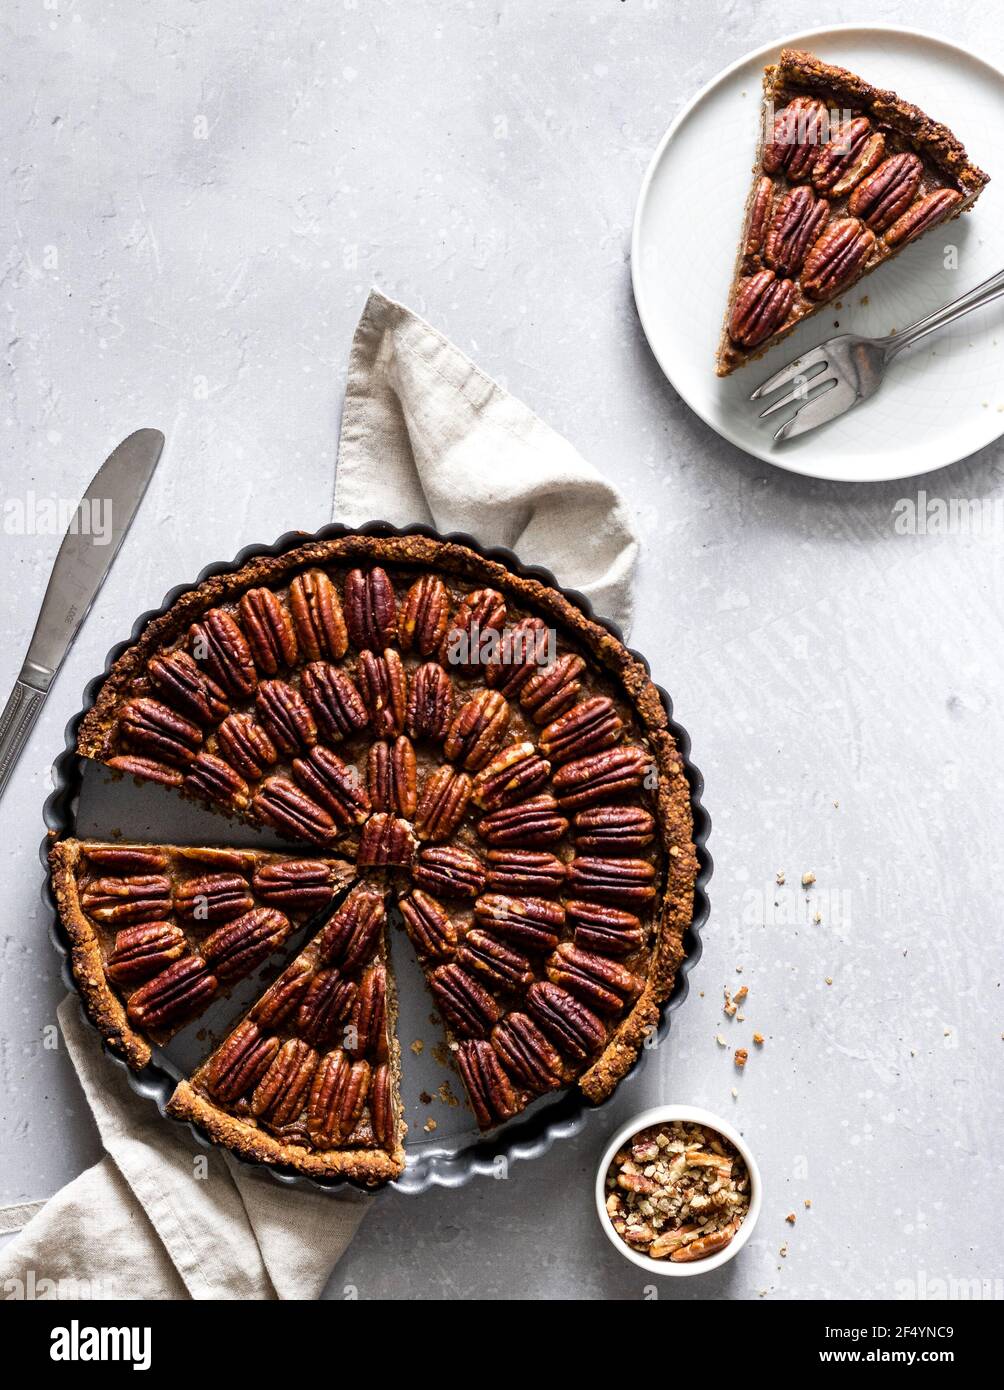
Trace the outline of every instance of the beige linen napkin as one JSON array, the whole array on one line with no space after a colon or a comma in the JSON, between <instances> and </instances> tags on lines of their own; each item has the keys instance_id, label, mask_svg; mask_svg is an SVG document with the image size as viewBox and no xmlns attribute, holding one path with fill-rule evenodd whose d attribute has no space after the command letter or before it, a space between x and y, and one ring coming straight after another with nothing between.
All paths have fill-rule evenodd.
<instances>
[{"instance_id":1,"label":"beige linen napkin","mask_svg":"<svg viewBox=\"0 0 1004 1390\"><path fill-rule=\"evenodd\" d=\"M524 563L547 566L562 585L580 590L591 600L597 613L618 623L626 634L631 622L633 577L639 550L631 517L619 493L570 444L480 370L445 337L405 307L372 290L357 329L350 356L335 487L335 518L352 525L378 519L402 525L421 521L443 531L467 531L487 546L502 545L515 550Z\"/></svg>"},{"instance_id":2,"label":"beige linen napkin","mask_svg":"<svg viewBox=\"0 0 1004 1390\"><path fill-rule=\"evenodd\" d=\"M637 545L628 512L618 493L564 440L469 361L454 345L407 309L373 290L357 327L350 358L335 485L335 518L352 525L379 518L402 526L415 521L474 534L483 544L510 546L526 562L546 565L563 585L584 591L600 614L628 628ZM152 1104L135 1097L120 1070L107 1059L71 996L59 1007L59 1023L107 1152L105 1158L54 1196L0 1254L0 1288L59 1280L62 1297L239 1299L316 1298L373 1199L353 1192L337 1198L279 1186L221 1153L198 1148L184 1128L163 1122ZM22 1214L8 1208L7 1229L13 1229Z\"/></svg>"}]
</instances>

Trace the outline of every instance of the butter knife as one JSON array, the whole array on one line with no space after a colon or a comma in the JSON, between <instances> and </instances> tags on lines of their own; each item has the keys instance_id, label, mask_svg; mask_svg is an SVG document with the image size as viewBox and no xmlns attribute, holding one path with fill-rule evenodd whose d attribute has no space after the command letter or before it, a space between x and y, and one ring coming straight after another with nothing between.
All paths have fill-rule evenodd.
<instances>
[{"instance_id":1,"label":"butter knife","mask_svg":"<svg viewBox=\"0 0 1004 1390\"><path fill-rule=\"evenodd\" d=\"M162 432L143 428L127 437L109 456L93 478L78 507L55 560L28 653L0 719L0 793L1 797L42 707L52 683L113 562L153 474L165 442ZM103 524L99 530L94 524L95 508L102 508Z\"/></svg>"}]
</instances>

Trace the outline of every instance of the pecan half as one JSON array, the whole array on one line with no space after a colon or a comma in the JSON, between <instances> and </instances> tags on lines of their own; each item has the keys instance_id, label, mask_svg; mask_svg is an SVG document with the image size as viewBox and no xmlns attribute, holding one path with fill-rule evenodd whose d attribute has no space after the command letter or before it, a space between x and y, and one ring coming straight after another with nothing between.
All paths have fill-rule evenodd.
<instances>
[{"instance_id":1,"label":"pecan half","mask_svg":"<svg viewBox=\"0 0 1004 1390\"><path fill-rule=\"evenodd\" d=\"M198 754L189 765L182 786L191 794L226 808L243 809L249 804L249 786L229 763L213 754L203 751Z\"/></svg>"},{"instance_id":2,"label":"pecan half","mask_svg":"<svg viewBox=\"0 0 1004 1390\"><path fill-rule=\"evenodd\" d=\"M217 923L231 920L251 910L255 904L246 879L239 874L217 873L192 877L177 886L174 893L174 908L182 919L192 923Z\"/></svg>"},{"instance_id":3,"label":"pecan half","mask_svg":"<svg viewBox=\"0 0 1004 1390\"><path fill-rule=\"evenodd\" d=\"M176 769L151 759L132 755L118 755L107 760L107 765L117 771L165 786L180 787L183 781L183 774Z\"/></svg>"},{"instance_id":4,"label":"pecan half","mask_svg":"<svg viewBox=\"0 0 1004 1390\"><path fill-rule=\"evenodd\" d=\"M307 1129L317 1148L328 1148L344 1142L356 1127L367 1099L371 1081L371 1067L365 1060L351 1061L344 1049L337 1049L321 1058L314 1075L307 1107Z\"/></svg>"},{"instance_id":5,"label":"pecan half","mask_svg":"<svg viewBox=\"0 0 1004 1390\"><path fill-rule=\"evenodd\" d=\"M338 755L322 745L316 745L306 757L294 759L292 766L293 777L300 787L330 814L336 825L343 828L363 823L371 810L369 798L355 766L344 762Z\"/></svg>"},{"instance_id":6,"label":"pecan half","mask_svg":"<svg viewBox=\"0 0 1004 1390\"><path fill-rule=\"evenodd\" d=\"M429 574L422 576L412 584L398 615L398 631L400 646L403 651L416 650L422 657L429 657L439 648L446 631L449 614L449 595L445 583L437 576Z\"/></svg>"},{"instance_id":7,"label":"pecan half","mask_svg":"<svg viewBox=\"0 0 1004 1390\"><path fill-rule=\"evenodd\" d=\"M531 677L553 657L554 633L542 619L533 616L522 619L511 627L505 629L498 650L485 669L486 683L509 698L515 698Z\"/></svg>"},{"instance_id":8,"label":"pecan half","mask_svg":"<svg viewBox=\"0 0 1004 1390\"><path fill-rule=\"evenodd\" d=\"M146 874L161 872L168 867L169 860L166 853L155 847L119 845L86 845L83 849L87 865L91 869L113 869L124 875L137 873Z\"/></svg>"},{"instance_id":9,"label":"pecan half","mask_svg":"<svg viewBox=\"0 0 1004 1390\"><path fill-rule=\"evenodd\" d=\"M222 609L211 609L200 622L193 624L189 630L189 646L194 659L205 667L210 676L233 697L246 698L252 694L258 681L250 648L240 627L232 614Z\"/></svg>"},{"instance_id":10,"label":"pecan half","mask_svg":"<svg viewBox=\"0 0 1004 1390\"><path fill-rule=\"evenodd\" d=\"M318 1061L318 1054L302 1039L288 1039L280 1048L251 1096L250 1104L251 1114L275 1128L280 1128L297 1119L303 1109Z\"/></svg>"},{"instance_id":11,"label":"pecan half","mask_svg":"<svg viewBox=\"0 0 1004 1390\"><path fill-rule=\"evenodd\" d=\"M759 178L751 201L745 248L745 254L750 257L761 251L773 203L773 181L765 175Z\"/></svg>"},{"instance_id":12,"label":"pecan half","mask_svg":"<svg viewBox=\"0 0 1004 1390\"><path fill-rule=\"evenodd\" d=\"M370 803L375 810L392 812L409 819L415 815L417 800L417 763L414 748L408 736L400 735L393 744L380 740L371 745L368 756L368 786Z\"/></svg>"},{"instance_id":13,"label":"pecan half","mask_svg":"<svg viewBox=\"0 0 1004 1390\"><path fill-rule=\"evenodd\" d=\"M403 731L407 704L407 677L399 655L393 648L386 648L381 657L368 649L360 653L357 671L359 690L368 714L371 727L378 736L397 736Z\"/></svg>"},{"instance_id":14,"label":"pecan half","mask_svg":"<svg viewBox=\"0 0 1004 1390\"><path fill-rule=\"evenodd\" d=\"M259 587L248 590L242 597L238 605L239 617L254 661L258 670L272 677L283 667L293 667L297 659L298 648L292 620L282 601L271 589Z\"/></svg>"},{"instance_id":15,"label":"pecan half","mask_svg":"<svg viewBox=\"0 0 1004 1390\"><path fill-rule=\"evenodd\" d=\"M315 719L320 735L329 742L340 742L365 728L369 719L366 707L352 678L345 672L326 662L313 662L305 667L301 675L300 690Z\"/></svg>"},{"instance_id":16,"label":"pecan half","mask_svg":"<svg viewBox=\"0 0 1004 1390\"><path fill-rule=\"evenodd\" d=\"M373 1070L369 1095L370 1122L376 1140L384 1147L390 1147L396 1136L396 1120L390 1066L386 1063L382 1063Z\"/></svg>"},{"instance_id":17,"label":"pecan half","mask_svg":"<svg viewBox=\"0 0 1004 1390\"><path fill-rule=\"evenodd\" d=\"M512 1117L519 1107L512 1085L489 1042L478 1039L462 1043L456 1051L457 1064L479 1127L486 1130Z\"/></svg>"},{"instance_id":18,"label":"pecan half","mask_svg":"<svg viewBox=\"0 0 1004 1390\"><path fill-rule=\"evenodd\" d=\"M963 200L963 195L955 189L943 188L919 198L885 232L886 243L890 246L906 244L948 216Z\"/></svg>"},{"instance_id":19,"label":"pecan half","mask_svg":"<svg viewBox=\"0 0 1004 1390\"><path fill-rule=\"evenodd\" d=\"M174 962L131 994L127 1002L127 1013L133 1024L142 1030L159 1030L174 1025L205 1007L219 989L219 981L201 956L185 956Z\"/></svg>"},{"instance_id":20,"label":"pecan half","mask_svg":"<svg viewBox=\"0 0 1004 1390\"><path fill-rule=\"evenodd\" d=\"M574 894L601 901L630 904L642 904L651 900L656 894L654 866L646 860L623 858L576 857L568 867L569 888Z\"/></svg>"},{"instance_id":21,"label":"pecan half","mask_svg":"<svg viewBox=\"0 0 1004 1390\"><path fill-rule=\"evenodd\" d=\"M577 703L570 711L545 727L540 734L540 750L555 765L614 746L620 738L625 727L612 701L607 696L598 696Z\"/></svg>"},{"instance_id":22,"label":"pecan half","mask_svg":"<svg viewBox=\"0 0 1004 1390\"><path fill-rule=\"evenodd\" d=\"M844 124L831 140L820 152L813 166L812 181L818 191L840 197L848 193L881 162L885 153L885 138L881 132L873 132L868 117L860 116Z\"/></svg>"},{"instance_id":23,"label":"pecan half","mask_svg":"<svg viewBox=\"0 0 1004 1390\"><path fill-rule=\"evenodd\" d=\"M413 739L428 739L439 743L445 739L453 713L453 688L450 676L437 662L429 662L418 667L412 675L406 709L406 724L408 732Z\"/></svg>"},{"instance_id":24,"label":"pecan half","mask_svg":"<svg viewBox=\"0 0 1004 1390\"><path fill-rule=\"evenodd\" d=\"M250 1010L248 1017L259 1024L261 1028L276 1028L298 1009L315 973L309 961L299 956L273 983Z\"/></svg>"},{"instance_id":25,"label":"pecan half","mask_svg":"<svg viewBox=\"0 0 1004 1390\"><path fill-rule=\"evenodd\" d=\"M479 858L469 851L455 846L428 846L420 849L413 873L413 882L430 892L454 898L475 898L483 891L486 879L484 866Z\"/></svg>"},{"instance_id":26,"label":"pecan half","mask_svg":"<svg viewBox=\"0 0 1004 1390\"><path fill-rule=\"evenodd\" d=\"M643 808L629 805L615 806L600 805L577 813L574 818L573 834L577 850L581 853L620 854L635 854L651 843L655 836L655 822L653 816Z\"/></svg>"},{"instance_id":27,"label":"pecan half","mask_svg":"<svg viewBox=\"0 0 1004 1390\"><path fill-rule=\"evenodd\" d=\"M488 851L488 866L487 885L491 891L506 894L548 896L557 893L563 885L567 868L559 858L545 851L517 849L493 850Z\"/></svg>"},{"instance_id":28,"label":"pecan half","mask_svg":"<svg viewBox=\"0 0 1004 1390\"><path fill-rule=\"evenodd\" d=\"M252 807L259 820L274 827L291 838L302 838L321 845L329 845L337 838L338 828L330 815L287 778L273 776L266 779L252 801Z\"/></svg>"},{"instance_id":29,"label":"pecan half","mask_svg":"<svg viewBox=\"0 0 1004 1390\"><path fill-rule=\"evenodd\" d=\"M255 1088L268 1069L280 1047L280 1039L273 1036L264 1036L254 1022L245 1018L233 1031L207 1063L204 1077L206 1088L222 1104L232 1104Z\"/></svg>"},{"instance_id":30,"label":"pecan half","mask_svg":"<svg viewBox=\"0 0 1004 1390\"><path fill-rule=\"evenodd\" d=\"M165 874L140 874L117 877L101 877L89 881L80 893L81 908L92 918L108 925L151 922L166 919L172 910L171 881Z\"/></svg>"},{"instance_id":31,"label":"pecan half","mask_svg":"<svg viewBox=\"0 0 1004 1390\"><path fill-rule=\"evenodd\" d=\"M408 867L413 861L415 850L415 838L410 825L407 821L379 811L372 815L364 825L357 850L356 861L359 866Z\"/></svg>"},{"instance_id":32,"label":"pecan half","mask_svg":"<svg viewBox=\"0 0 1004 1390\"><path fill-rule=\"evenodd\" d=\"M358 987L337 968L320 969L309 982L296 1013L295 1026L301 1037L319 1049L328 1046L334 1041L340 1025L348 1019L355 1005Z\"/></svg>"},{"instance_id":33,"label":"pecan half","mask_svg":"<svg viewBox=\"0 0 1004 1390\"><path fill-rule=\"evenodd\" d=\"M904 152L887 158L855 188L848 201L848 211L853 215L862 218L873 231L881 231L892 224L907 209L917 193L923 171L922 160L914 153Z\"/></svg>"},{"instance_id":34,"label":"pecan half","mask_svg":"<svg viewBox=\"0 0 1004 1390\"><path fill-rule=\"evenodd\" d=\"M509 807L504 807L481 819L477 827L479 835L490 845L497 847L518 846L530 848L554 844L562 838L568 828L568 820L559 814L557 803L550 794L546 793Z\"/></svg>"},{"instance_id":35,"label":"pecan half","mask_svg":"<svg viewBox=\"0 0 1004 1390\"><path fill-rule=\"evenodd\" d=\"M127 927L117 933L113 950L106 961L105 974L118 986L136 985L148 979L185 954L188 948L184 933L179 927L165 922L152 922Z\"/></svg>"},{"instance_id":36,"label":"pecan half","mask_svg":"<svg viewBox=\"0 0 1004 1390\"><path fill-rule=\"evenodd\" d=\"M830 205L824 197L816 197L809 185L800 185L790 190L781 200L772 218L766 239L764 257L767 265L774 269L778 276L793 276L800 270L809 247L817 240L830 215Z\"/></svg>"},{"instance_id":37,"label":"pecan half","mask_svg":"<svg viewBox=\"0 0 1004 1390\"><path fill-rule=\"evenodd\" d=\"M413 888L410 894L399 899L398 905L410 937L417 951L425 957L446 958L452 955L457 943L457 929L446 911L435 898L418 888Z\"/></svg>"},{"instance_id":38,"label":"pecan half","mask_svg":"<svg viewBox=\"0 0 1004 1390\"><path fill-rule=\"evenodd\" d=\"M229 709L226 693L221 686L203 671L186 651L180 649L170 653L151 657L147 664L147 674L151 684L160 696L186 717L201 725L215 724L225 717Z\"/></svg>"},{"instance_id":39,"label":"pecan half","mask_svg":"<svg viewBox=\"0 0 1004 1390\"><path fill-rule=\"evenodd\" d=\"M528 1015L519 1011L507 1014L491 1033L491 1040L508 1074L536 1095L555 1088L562 1083L562 1064L559 1054Z\"/></svg>"},{"instance_id":40,"label":"pecan half","mask_svg":"<svg viewBox=\"0 0 1004 1390\"><path fill-rule=\"evenodd\" d=\"M863 267L875 243L875 234L856 217L844 217L830 222L823 234L807 254L803 268L802 283L803 292L811 299L822 300L832 296L840 287L855 277Z\"/></svg>"},{"instance_id":41,"label":"pecan half","mask_svg":"<svg viewBox=\"0 0 1004 1390\"><path fill-rule=\"evenodd\" d=\"M216 740L218 751L233 768L244 778L254 781L260 780L268 768L278 761L278 751L265 729L248 713L235 713L226 718L216 731Z\"/></svg>"},{"instance_id":42,"label":"pecan half","mask_svg":"<svg viewBox=\"0 0 1004 1390\"><path fill-rule=\"evenodd\" d=\"M824 104L816 98L799 95L775 115L772 131L763 152L763 170L769 174L784 171L790 181L797 182L809 176L821 148L825 143L828 125L828 116Z\"/></svg>"},{"instance_id":43,"label":"pecan half","mask_svg":"<svg viewBox=\"0 0 1004 1390\"><path fill-rule=\"evenodd\" d=\"M550 951L557 946L560 932L565 922L565 911L560 904L534 898L517 898L504 895L487 894L478 898L474 905L474 919L479 926L489 929L493 935L535 951Z\"/></svg>"},{"instance_id":44,"label":"pecan half","mask_svg":"<svg viewBox=\"0 0 1004 1390\"><path fill-rule=\"evenodd\" d=\"M501 1010L487 990L465 970L454 962L435 968L428 977L430 987L444 1017L456 1035L465 1038L486 1037L501 1015Z\"/></svg>"},{"instance_id":45,"label":"pecan half","mask_svg":"<svg viewBox=\"0 0 1004 1390\"><path fill-rule=\"evenodd\" d=\"M497 986L509 989L519 989L533 982L534 972L529 958L514 948L498 940L487 931L475 928L468 931L457 954L457 961L474 974L480 974Z\"/></svg>"},{"instance_id":46,"label":"pecan half","mask_svg":"<svg viewBox=\"0 0 1004 1390\"><path fill-rule=\"evenodd\" d=\"M572 992L600 1013L614 1015L619 1014L641 991L645 981L619 963L566 942L561 944L546 963L548 979Z\"/></svg>"},{"instance_id":47,"label":"pecan half","mask_svg":"<svg viewBox=\"0 0 1004 1390\"><path fill-rule=\"evenodd\" d=\"M576 760L563 766L555 773L552 784L559 806L564 810L579 810L637 790L655 778L655 767L650 753L639 745L627 745Z\"/></svg>"},{"instance_id":48,"label":"pecan half","mask_svg":"<svg viewBox=\"0 0 1004 1390\"><path fill-rule=\"evenodd\" d=\"M551 763L541 756L531 742L524 741L511 744L499 752L474 778L472 798L481 809L490 812L531 797L545 785L551 772Z\"/></svg>"},{"instance_id":49,"label":"pecan half","mask_svg":"<svg viewBox=\"0 0 1004 1390\"><path fill-rule=\"evenodd\" d=\"M432 841L444 841L452 835L462 820L472 793L472 782L468 775L445 765L427 776L423 785L422 795L415 813L415 830L419 840Z\"/></svg>"},{"instance_id":50,"label":"pecan half","mask_svg":"<svg viewBox=\"0 0 1004 1390\"><path fill-rule=\"evenodd\" d=\"M384 895L359 884L349 895L317 937L318 958L326 965L337 965L346 972L353 972L366 963L376 951L385 920Z\"/></svg>"},{"instance_id":51,"label":"pecan half","mask_svg":"<svg viewBox=\"0 0 1004 1390\"><path fill-rule=\"evenodd\" d=\"M330 867L321 861L309 859L296 859L263 864L256 869L252 881L253 891L260 901L288 912L308 916L316 914L333 900L335 888Z\"/></svg>"},{"instance_id":52,"label":"pecan half","mask_svg":"<svg viewBox=\"0 0 1004 1390\"><path fill-rule=\"evenodd\" d=\"M520 691L519 697L521 706L530 716L535 725L542 726L548 724L570 708L576 701L582 689L580 677L585 669L585 661L575 653L567 653L543 670L535 672L527 681Z\"/></svg>"},{"instance_id":53,"label":"pecan half","mask_svg":"<svg viewBox=\"0 0 1004 1390\"><path fill-rule=\"evenodd\" d=\"M183 765L191 762L201 745L203 736L199 727L160 701L147 697L139 697L128 702L122 711L120 724L122 735L131 746L170 764Z\"/></svg>"},{"instance_id":54,"label":"pecan half","mask_svg":"<svg viewBox=\"0 0 1004 1390\"><path fill-rule=\"evenodd\" d=\"M498 651L506 620L506 604L503 595L490 588L482 588L466 594L453 614L440 646L440 661L443 666L453 669L466 676L473 676L490 663Z\"/></svg>"},{"instance_id":55,"label":"pecan half","mask_svg":"<svg viewBox=\"0 0 1004 1390\"><path fill-rule=\"evenodd\" d=\"M601 1019L580 1000L561 986L548 982L537 982L529 987L526 998L529 1011L542 1030L561 1053L577 1061L585 1061L603 1045L607 1033Z\"/></svg>"},{"instance_id":56,"label":"pecan half","mask_svg":"<svg viewBox=\"0 0 1004 1390\"><path fill-rule=\"evenodd\" d=\"M444 744L444 752L448 758L463 765L467 770L475 771L485 766L503 743L509 723L510 715L508 702L499 691L484 689L477 692L460 708L449 727Z\"/></svg>"},{"instance_id":57,"label":"pecan half","mask_svg":"<svg viewBox=\"0 0 1004 1390\"><path fill-rule=\"evenodd\" d=\"M259 721L281 753L291 756L313 746L317 740L317 727L305 700L293 686L280 678L261 682L256 699L256 710Z\"/></svg>"},{"instance_id":58,"label":"pecan half","mask_svg":"<svg viewBox=\"0 0 1004 1390\"><path fill-rule=\"evenodd\" d=\"M346 1038L346 1048L353 1057L369 1056L374 1061L386 1061L388 1046L386 1023L387 989L387 970L382 962L376 962L367 969L361 978Z\"/></svg>"},{"instance_id":59,"label":"pecan half","mask_svg":"<svg viewBox=\"0 0 1004 1390\"><path fill-rule=\"evenodd\" d=\"M773 270L766 269L740 280L729 321L729 334L733 341L744 348L754 348L782 328L794 301L795 287L791 279L778 279Z\"/></svg>"},{"instance_id":60,"label":"pecan half","mask_svg":"<svg viewBox=\"0 0 1004 1390\"><path fill-rule=\"evenodd\" d=\"M396 600L390 579L382 568L376 567L367 572L354 568L346 577L344 591L344 607L349 637L356 650L384 648L396 635Z\"/></svg>"},{"instance_id":61,"label":"pecan half","mask_svg":"<svg viewBox=\"0 0 1004 1390\"><path fill-rule=\"evenodd\" d=\"M336 588L326 573L318 569L312 569L293 579L289 587L289 606L302 659L316 661L322 658L339 659L345 655L348 645L348 635L340 601Z\"/></svg>"},{"instance_id":62,"label":"pecan half","mask_svg":"<svg viewBox=\"0 0 1004 1390\"><path fill-rule=\"evenodd\" d=\"M223 982L241 979L255 969L287 939L293 927L284 913L272 908L256 907L240 917L217 928L205 938L202 947L203 956L216 976Z\"/></svg>"}]
</instances>

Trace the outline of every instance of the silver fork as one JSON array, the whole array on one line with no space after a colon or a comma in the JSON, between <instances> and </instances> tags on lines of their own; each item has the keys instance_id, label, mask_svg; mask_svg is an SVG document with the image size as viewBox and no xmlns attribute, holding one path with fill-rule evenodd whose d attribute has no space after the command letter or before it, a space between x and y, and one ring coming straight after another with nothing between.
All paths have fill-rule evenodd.
<instances>
[{"instance_id":1,"label":"silver fork","mask_svg":"<svg viewBox=\"0 0 1004 1390\"><path fill-rule=\"evenodd\" d=\"M775 373L752 392L750 401L759 401L784 386L793 385L793 389L760 413L762 419L788 406L801 401L795 413L773 433L776 441L785 441L836 418L877 392L889 363L900 351L940 328L1004 294L1004 271L1000 271L973 289L921 319L897 334L873 338L847 334L832 337Z\"/></svg>"}]
</instances>

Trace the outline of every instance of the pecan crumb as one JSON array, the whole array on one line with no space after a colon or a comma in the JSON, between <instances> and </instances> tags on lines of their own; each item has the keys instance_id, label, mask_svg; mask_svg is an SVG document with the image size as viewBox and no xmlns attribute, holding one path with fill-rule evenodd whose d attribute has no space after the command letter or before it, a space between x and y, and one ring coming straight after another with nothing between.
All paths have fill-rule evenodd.
<instances>
[{"instance_id":1,"label":"pecan crumb","mask_svg":"<svg viewBox=\"0 0 1004 1390\"><path fill-rule=\"evenodd\" d=\"M794 1211L790 1211L786 1216L785 1219L787 1223L793 1226L796 1222L796 1214Z\"/></svg>"},{"instance_id":2,"label":"pecan crumb","mask_svg":"<svg viewBox=\"0 0 1004 1390\"><path fill-rule=\"evenodd\" d=\"M745 1067L748 1059L748 1050L744 1048L739 1048L735 1050L734 1061L737 1068L741 1069Z\"/></svg>"},{"instance_id":3,"label":"pecan crumb","mask_svg":"<svg viewBox=\"0 0 1004 1390\"><path fill-rule=\"evenodd\" d=\"M437 1122L433 1117L429 1117L425 1122L424 1127L426 1131L431 1133L437 1129Z\"/></svg>"},{"instance_id":4,"label":"pecan crumb","mask_svg":"<svg viewBox=\"0 0 1004 1390\"><path fill-rule=\"evenodd\" d=\"M736 1004L740 1004L745 1000L748 995L749 991L747 986L743 985L735 992L734 1001Z\"/></svg>"},{"instance_id":5,"label":"pecan crumb","mask_svg":"<svg viewBox=\"0 0 1004 1390\"><path fill-rule=\"evenodd\" d=\"M813 871L805 871L801 877L801 882L803 887L811 887L816 881L816 877Z\"/></svg>"},{"instance_id":6,"label":"pecan crumb","mask_svg":"<svg viewBox=\"0 0 1004 1390\"><path fill-rule=\"evenodd\" d=\"M785 883L785 870L780 870L776 872L775 881L778 886L783 886Z\"/></svg>"},{"instance_id":7,"label":"pecan crumb","mask_svg":"<svg viewBox=\"0 0 1004 1390\"><path fill-rule=\"evenodd\" d=\"M753 1041L755 1045L762 1046L765 1040L763 1035L756 1031L753 1035Z\"/></svg>"},{"instance_id":8,"label":"pecan crumb","mask_svg":"<svg viewBox=\"0 0 1004 1390\"><path fill-rule=\"evenodd\" d=\"M418 1056L424 1051L424 1041L420 1039L415 1039L410 1046L410 1048L414 1055Z\"/></svg>"},{"instance_id":9,"label":"pecan crumb","mask_svg":"<svg viewBox=\"0 0 1004 1390\"><path fill-rule=\"evenodd\" d=\"M811 1199L805 1198L803 1204L806 1209L810 1209L812 1207L812 1203Z\"/></svg>"},{"instance_id":10,"label":"pecan crumb","mask_svg":"<svg viewBox=\"0 0 1004 1390\"><path fill-rule=\"evenodd\" d=\"M725 1039L721 1034L717 1034L715 1040L718 1045L723 1048L727 1046L727 1043Z\"/></svg>"}]
</instances>

